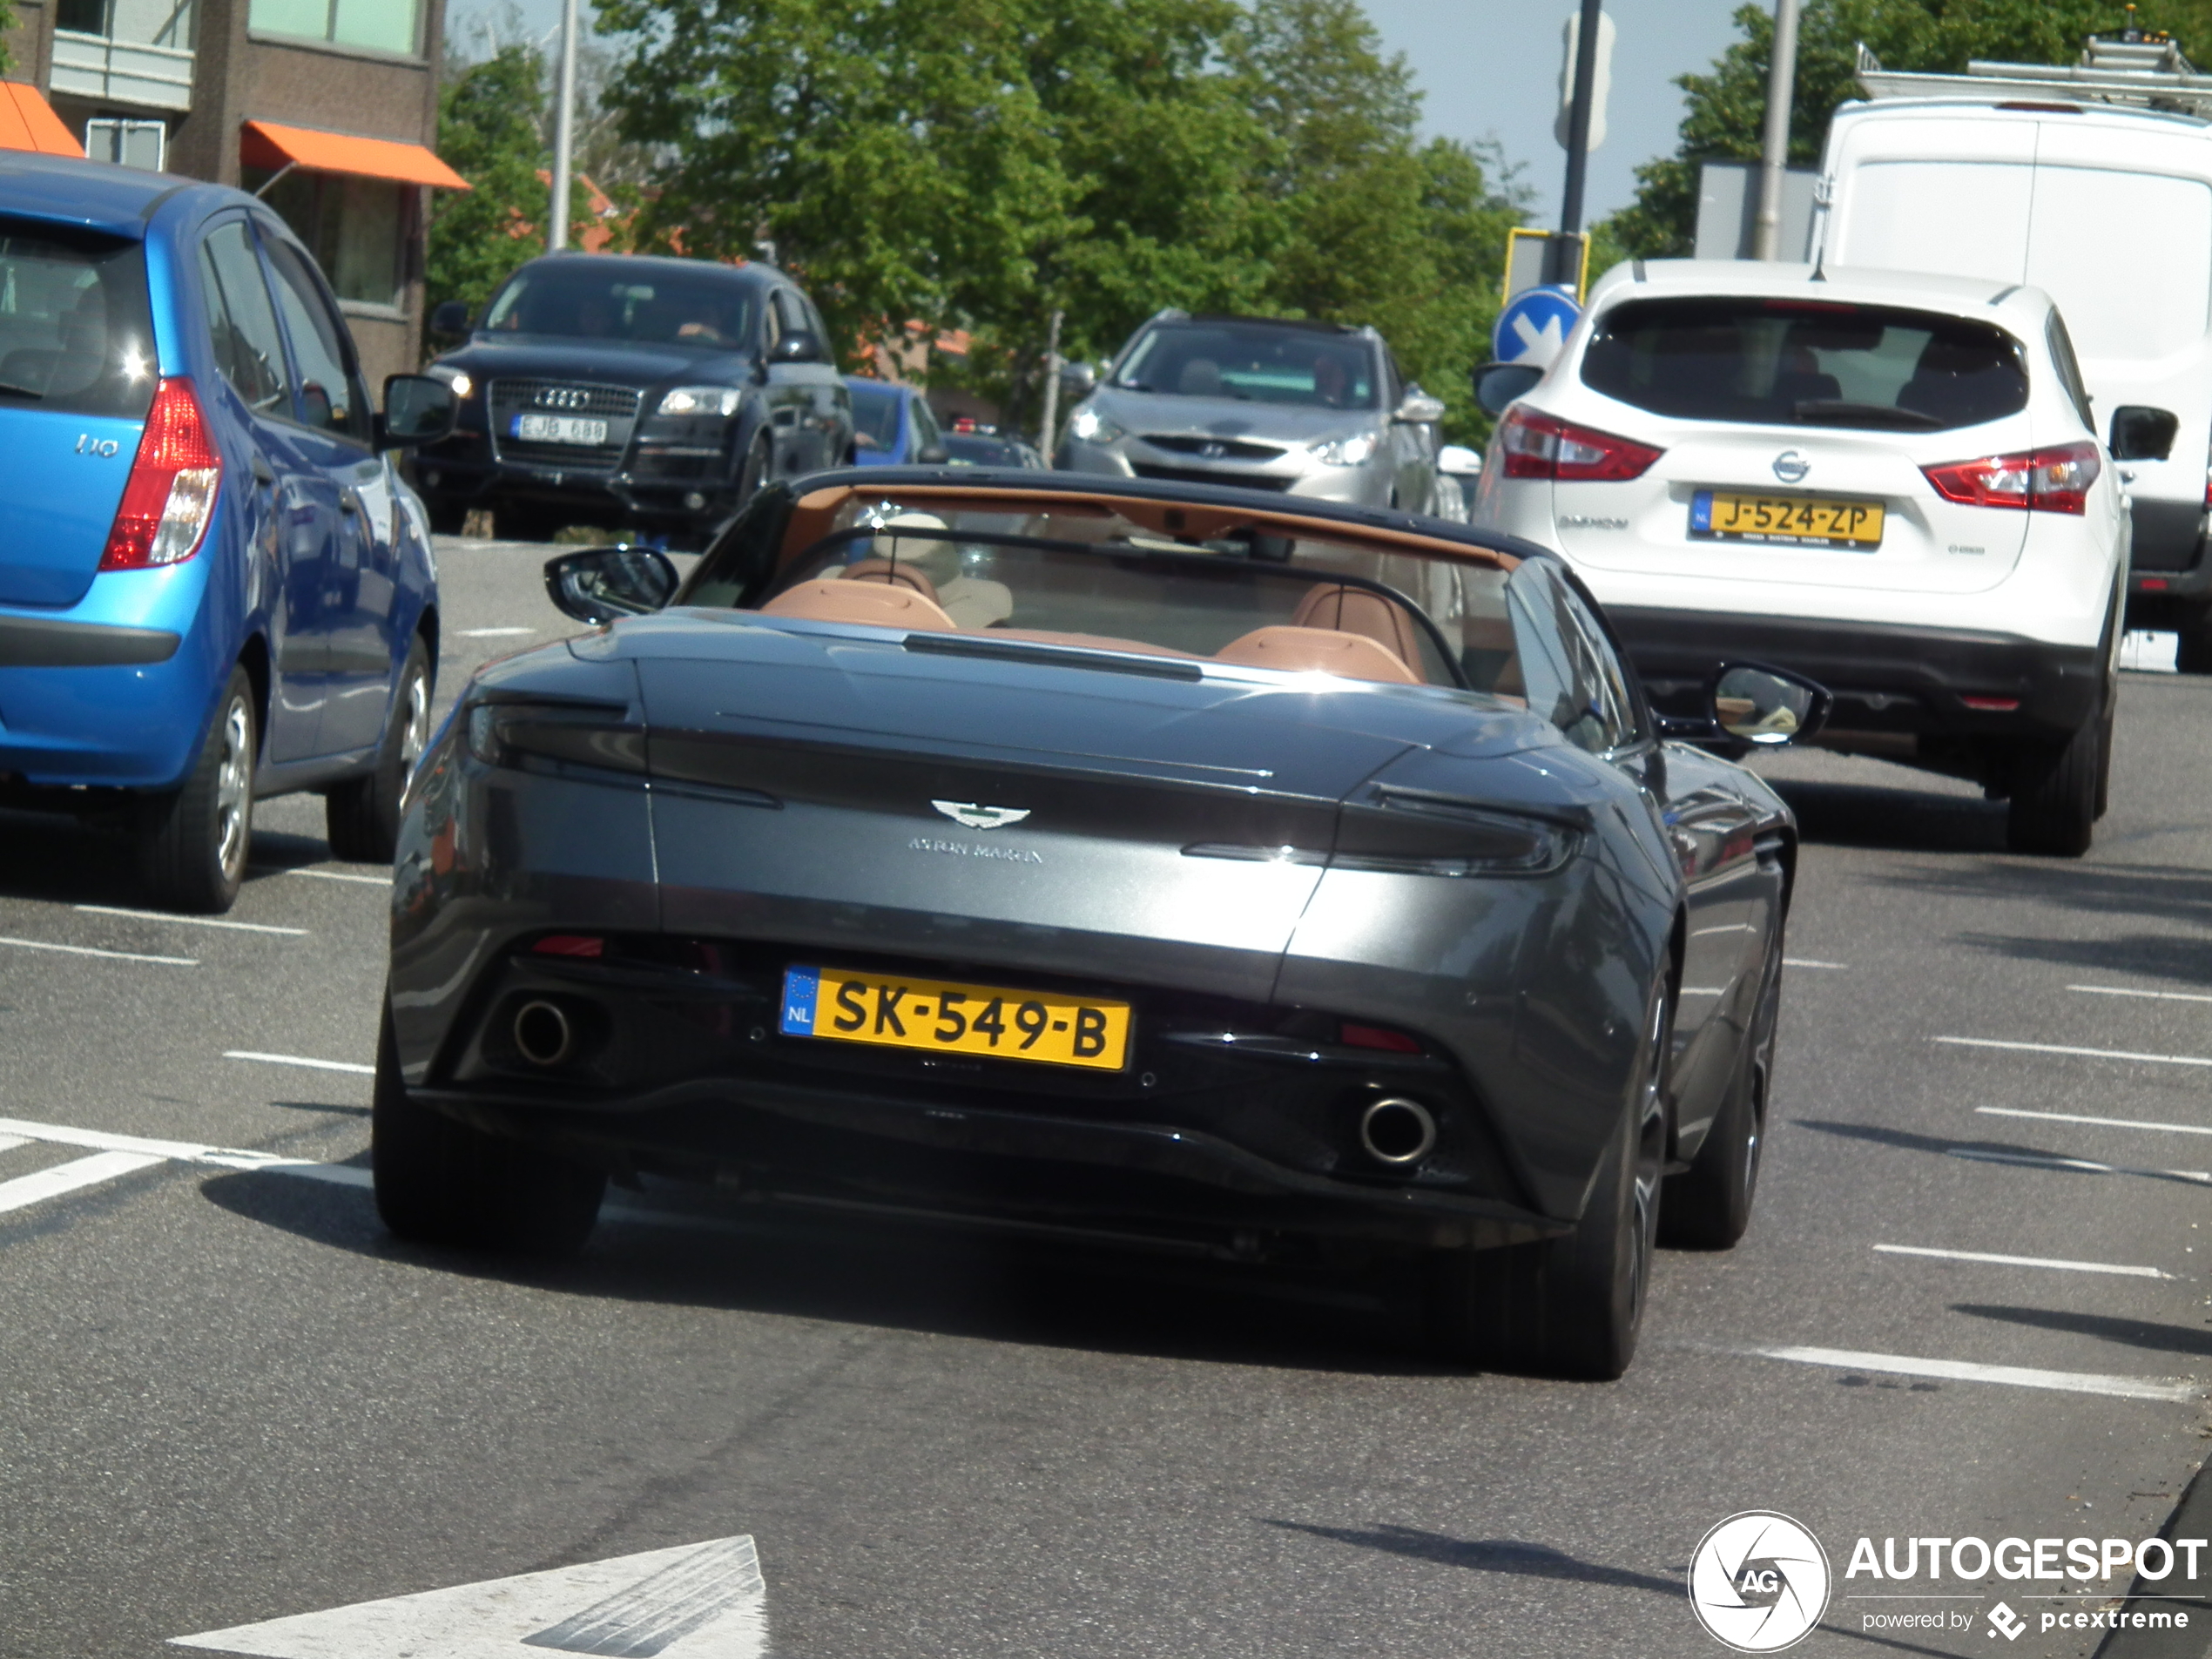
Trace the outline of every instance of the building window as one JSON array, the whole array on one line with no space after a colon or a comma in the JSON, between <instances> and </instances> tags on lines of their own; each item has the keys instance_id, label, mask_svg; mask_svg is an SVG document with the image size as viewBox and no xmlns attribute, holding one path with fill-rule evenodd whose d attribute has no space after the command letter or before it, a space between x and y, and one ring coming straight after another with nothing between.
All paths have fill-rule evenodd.
<instances>
[{"instance_id":1,"label":"building window","mask_svg":"<svg viewBox=\"0 0 2212 1659\"><path fill-rule=\"evenodd\" d=\"M293 169L277 179L263 197L307 246L341 300L395 308L402 304L402 257L407 239L408 201L415 188L388 181ZM247 168L243 184L251 192L271 176Z\"/></svg>"},{"instance_id":2,"label":"building window","mask_svg":"<svg viewBox=\"0 0 2212 1659\"><path fill-rule=\"evenodd\" d=\"M411 56L417 55L421 0L250 0L249 25L253 30L370 48Z\"/></svg>"},{"instance_id":3,"label":"building window","mask_svg":"<svg viewBox=\"0 0 2212 1659\"><path fill-rule=\"evenodd\" d=\"M158 120L104 117L87 119L84 138L87 158L155 172L163 171L165 160L165 124Z\"/></svg>"}]
</instances>

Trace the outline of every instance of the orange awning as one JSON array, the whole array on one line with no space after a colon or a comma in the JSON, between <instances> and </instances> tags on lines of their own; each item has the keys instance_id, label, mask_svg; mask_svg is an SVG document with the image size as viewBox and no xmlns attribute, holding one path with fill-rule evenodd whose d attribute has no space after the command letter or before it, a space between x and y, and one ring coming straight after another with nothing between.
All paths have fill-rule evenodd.
<instances>
[{"instance_id":1,"label":"orange awning","mask_svg":"<svg viewBox=\"0 0 2212 1659\"><path fill-rule=\"evenodd\" d=\"M85 152L33 84L0 80L0 149L84 158Z\"/></svg>"},{"instance_id":2,"label":"orange awning","mask_svg":"<svg viewBox=\"0 0 2212 1659\"><path fill-rule=\"evenodd\" d=\"M276 171L291 165L311 171L345 174L464 191L472 187L426 146L415 144L294 127L266 121L248 120L243 125L240 154L244 165Z\"/></svg>"}]
</instances>

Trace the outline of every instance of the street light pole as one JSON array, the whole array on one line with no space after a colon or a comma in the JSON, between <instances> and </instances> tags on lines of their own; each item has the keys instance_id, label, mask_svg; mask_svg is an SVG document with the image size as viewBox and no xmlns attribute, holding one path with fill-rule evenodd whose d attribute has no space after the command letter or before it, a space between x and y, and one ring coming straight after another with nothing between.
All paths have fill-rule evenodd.
<instances>
[{"instance_id":1,"label":"street light pole","mask_svg":"<svg viewBox=\"0 0 2212 1659\"><path fill-rule=\"evenodd\" d=\"M1775 15L1759 191L1754 228L1752 259L1771 262L1779 257L1781 201L1786 168L1798 29L1799 0L1776 0Z\"/></svg>"},{"instance_id":2,"label":"street light pole","mask_svg":"<svg viewBox=\"0 0 2212 1659\"><path fill-rule=\"evenodd\" d=\"M570 237L570 206L577 40L578 0L564 0L562 25L562 51L558 74L554 163L552 172L550 215L547 242L548 252L566 248Z\"/></svg>"},{"instance_id":3,"label":"street light pole","mask_svg":"<svg viewBox=\"0 0 2212 1659\"><path fill-rule=\"evenodd\" d=\"M1566 173L1562 196L1561 232L1547 247L1547 280L1555 286L1577 284L1581 269L1580 249L1589 136L1591 130L1602 0L1581 0L1578 24Z\"/></svg>"}]
</instances>

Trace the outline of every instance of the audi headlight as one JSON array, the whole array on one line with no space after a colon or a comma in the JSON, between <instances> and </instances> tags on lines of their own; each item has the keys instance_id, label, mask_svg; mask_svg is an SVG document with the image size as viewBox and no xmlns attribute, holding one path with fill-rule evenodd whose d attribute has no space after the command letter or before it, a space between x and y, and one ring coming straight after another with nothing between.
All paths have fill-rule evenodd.
<instances>
[{"instance_id":1,"label":"audi headlight","mask_svg":"<svg viewBox=\"0 0 2212 1659\"><path fill-rule=\"evenodd\" d=\"M465 401L471 396L475 389L474 379L465 369L434 362L424 372L431 376L444 381L449 387L456 400Z\"/></svg>"},{"instance_id":2,"label":"audi headlight","mask_svg":"<svg viewBox=\"0 0 2212 1659\"><path fill-rule=\"evenodd\" d=\"M1373 456L1378 446L1378 439L1371 433L1364 433L1313 446L1310 452L1313 459L1325 465L1339 467L1354 467L1363 465Z\"/></svg>"},{"instance_id":3,"label":"audi headlight","mask_svg":"<svg viewBox=\"0 0 2212 1659\"><path fill-rule=\"evenodd\" d=\"M1097 444L1109 444L1126 435L1123 428L1101 415L1093 407L1086 406L1076 411L1069 421L1069 433L1077 440Z\"/></svg>"},{"instance_id":4,"label":"audi headlight","mask_svg":"<svg viewBox=\"0 0 2212 1659\"><path fill-rule=\"evenodd\" d=\"M740 401L740 393L734 388L706 386L675 388L664 394L658 407L658 413L667 415L708 415L727 417L735 414Z\"/></svg>"}]
</instances>

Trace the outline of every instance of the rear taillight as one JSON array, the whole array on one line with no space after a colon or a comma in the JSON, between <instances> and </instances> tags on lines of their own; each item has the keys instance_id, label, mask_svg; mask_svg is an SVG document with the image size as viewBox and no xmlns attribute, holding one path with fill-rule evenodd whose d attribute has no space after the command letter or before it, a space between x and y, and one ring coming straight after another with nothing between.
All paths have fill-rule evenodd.
<instances>
[{"instance_id":1,"label":"rear taillight","mask_svg":"<svg viewBox=\"0 0 2212 1659\"><path fill-rule=\"evenodd\" d=\"M2019 509L2080 515L2086 511L2087 493L2102 468L2096 444L2085 442L1925 468L1923 473L1943 498L1963 504Z\"/></svg>"},{"instance_id":2,"label":"rear taillight","mask_svg":"<svg viewBox=\"0 0 2212 1659\"><path fill-rule=\"evenodd\" d=\"M1626 481L1640 476L1662 455L1660 449L1516 407L1507 412L1501 433L1507 477L1570 481Z\"/></svg>"},{"instance_id":3,"label":"rear taillight","mask_svg":"<svg viewBox=\"0 0 2212 1659\"><path fill-rule=\"evenodd\" d=\"M190 380L167 377L158 384L99 566L105 571L173 564L191 557L199 547L213 513L222 467Z\"/></svg>"}]
</instances>

